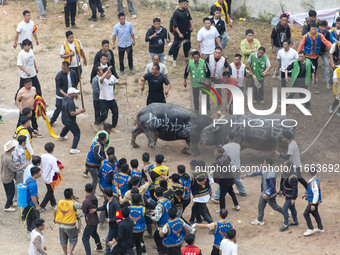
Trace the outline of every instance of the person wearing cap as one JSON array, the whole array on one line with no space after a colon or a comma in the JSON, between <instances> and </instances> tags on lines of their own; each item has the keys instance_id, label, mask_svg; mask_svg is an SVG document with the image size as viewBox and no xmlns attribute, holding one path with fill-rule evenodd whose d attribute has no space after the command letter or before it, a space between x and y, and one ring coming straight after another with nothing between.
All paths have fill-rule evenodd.
<instances>
[{"instance_id":1,"label":"person wearing cap","mask_svg":"<svg viewBox=\"0 0 340 255\"><path fill-rule=\"evenodd\" d=\"M32 139L31 135L29 131L30 124L30 120L28 117L24 116L23 115L20 119L20 123L21 123L19 127L18 126L15 133L15 137L17 140L20 135L26 136L27 139L26 142L25 150L26 154L26 160L30 160L34 155L33 147L32 143Z\"/></svg>"},{"instance_id":2,"label":"person wearing cap","mask_svg":"<svg viewBox=\"0 0 340 255\"><path fill-rule=\"evenodd\" d=\"M66 135L70 130L74 136L72 146L70 152L71 154L75 154L81 152L77 148L80 138L80 130L78 125L76 122L76 116L86 111L84 108L76 111L76 107L74 103L74 98L77 98L80 91L72 87L70 88L69 88L67 92L67 96L64 97L62 101L62 121L64 125L64 127L58 137L59 140L64 141L68 139Z\"/></svg>"},{"instance_id":3,"label":"person wearing cap","mask_svg":"<svg viewBox=\"0 0 340 255\"><path fill-rule=\"evenodd\" d=\"M14 212L16 209L11 206L14 206L13 201L14 196L15 192L15 187L14 182L15 174L21 170L25 169L27 166L27 164L20 166L19 165L14 163L12 157L12 153L17 145L18 145L18 141L14 140L9 140L4 146L4 152L1 157L1 173L0 171L1 180L3 183L6 194L7 201L6 202L5 206L4 211L9 212Z\"/></svg>"}]
</instances>

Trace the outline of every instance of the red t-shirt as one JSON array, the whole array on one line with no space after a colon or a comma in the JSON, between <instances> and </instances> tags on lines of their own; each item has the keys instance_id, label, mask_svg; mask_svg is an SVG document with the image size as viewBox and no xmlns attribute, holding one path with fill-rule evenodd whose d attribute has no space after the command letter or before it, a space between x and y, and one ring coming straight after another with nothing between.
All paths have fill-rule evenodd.
<instances>
[{"instance_id":1,"label":"red t-shirt","mask_svg":"<svg viewBox=\"0 0 340 255\"><path fill-rule=\"evenodd\" d=\"M201 255L201 251L198 247L190 245L187 245L187 246L181 249L182 255Z\"/></svg>"},{"instance_id":2,"label":"red t-shirt","mask_svg":"<svg viewBox=\"0 0 340 255\"><path fill-rule=\"evenodd\" d=\"M223 77L222 79L222 83L224 84L228 84L233 85L239 88L239 86L238 86L236 81L231 77L224 79ZM228 99L230 99L232 94L230 90L228 88L227 91L227 95Z\"/></svg>"}]
</instances>

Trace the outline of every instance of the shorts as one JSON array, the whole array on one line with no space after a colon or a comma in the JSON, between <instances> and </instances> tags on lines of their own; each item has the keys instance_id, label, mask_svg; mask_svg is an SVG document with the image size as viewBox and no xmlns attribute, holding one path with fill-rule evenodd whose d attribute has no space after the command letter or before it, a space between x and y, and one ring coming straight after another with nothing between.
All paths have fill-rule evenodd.
<instances>
[{"instance_id":1,"label":"shorts","mask_svg":"<svg viewBox=\"0 0 340 255\"><path fill-rule=\"evenodd\" d=\"M63 246L67 246L69 240L69 244L73 246L74 246L77 244L78 238L78 231L75 225L73 228L67 228L59 227L59 232L60 244Z\"/></svg>"}]
</instances>

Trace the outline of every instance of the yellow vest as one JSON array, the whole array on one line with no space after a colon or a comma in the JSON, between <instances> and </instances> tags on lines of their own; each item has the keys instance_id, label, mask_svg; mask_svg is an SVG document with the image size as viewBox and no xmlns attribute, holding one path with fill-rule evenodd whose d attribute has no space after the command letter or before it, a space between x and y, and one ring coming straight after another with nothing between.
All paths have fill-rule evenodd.
<instances>
[{"instance_id":1,"label":"yellow vest","mask_svg":"<svg viewBox=\"0 0 340 255\"><path fill-rule=\"evenodd\" d=\"M33 148L31 136L27 129L21 126L19 126L16 130L15 135L16 133L16 139L21 135L25 136L27 133L29 137L29 141L26 142L30 142L30 143L32 147ZM25 158L26 159L31 159L31 155L29 151L25 148L25 153L26 151Z\"/></svg>"},{"instance_id":2,"label":"yellow vest","mask_svg":"<svg viewBox=\"0 0 340 255\"><path fill-rule=\"evenodd\" d=\"M230 22L228 14L228 6L226 2L224 1L223 5L225 6L226 12L225 14L224 11L224 10L218 1L217 1L213 4L215 5L220 8L221 8L221 17L225 19L226 24L230 24Z\"/></svg>"},{"instance_id":3,"label":"yellow vest","mask_svg":"<svg viewBox=\"0 0 340 255\"><path fill-rule=\"evenodd\" d=\"M77 39L74 39L74 41L75 47L77 52L74 54L78 54L79 60L80 62L81 57L81 53L80 55L81 50L80 45ZM71 50L69 46L67 41L64 42L65 55L69 55L71 52ZM73 57L78 57L75 55L68 58L63 59L71 64L69 65L72 65L73 61Z\"/></svg>"},{"instance_id":4,"label":"yellow vest","mask_svg":"<svg viewBox=\"0 0 340 255\"><path fill-rule=\"evenodd\" d=\"M60 200L58 203L57 209L56 211L55 222L59 224L71 225L75 225L77 218L77 213L74 209L74 202L71 200Z\"/></svg>"},{"instance_id":5,"label":"yellow vest","mask_svg":"<svg viewBox=\"0 0 340 255\"><path fill-rule=\"evenodd\" d=\"M336 95L337 95L338 85L338 83L333 83L333 94ZM337 77L338 82L340 82L340 67L337 67L335 70Z\"/></svg>"},{"instance_id":6,"label":"yellow vest","mask_svg":"<svg viewBox=\"0 0 340 255\"><path fill-rule=\"evenodd\" d=\"M161 176L156 178L154 182L155 186L155 188L159 187L159 181L163 179L162 176L168 176L169 172L168 167L164 166L160 165L162 166L155 167L152 171L156 173ZM170 185L168 181L168 186Z\"/></svg>"}]
</instances>

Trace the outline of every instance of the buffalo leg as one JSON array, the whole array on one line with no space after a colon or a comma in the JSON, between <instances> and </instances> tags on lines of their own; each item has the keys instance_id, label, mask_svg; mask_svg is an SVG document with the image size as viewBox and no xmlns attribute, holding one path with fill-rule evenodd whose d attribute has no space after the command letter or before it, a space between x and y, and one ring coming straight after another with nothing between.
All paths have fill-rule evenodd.
<instances>
[{"instance_id":1,"label":"buffalo leg","mask_svg":"<svg viewBox=\"0 0 340 255\"><path fill-rule=\"evenodd\" d=\"M139 145L134 141L136 141L136 137L140 134L143 133L142 129L138 127L137 126L134 130L133 128L132 135L131 146L134 148L139 148Z\"/></svg>"},{"instance_id":2,"label":"buffalo leg","mask_svg":"<svg viewBox=\"0 0 340 255\"><path fill-rule=\"evenodd\" d=\"M148 139L148 144L149 148L150 148L154 151L156 151L156 144L158 137L158 135L154 133L155 134L146 134Z\"/></svg>"}]
</instances>

